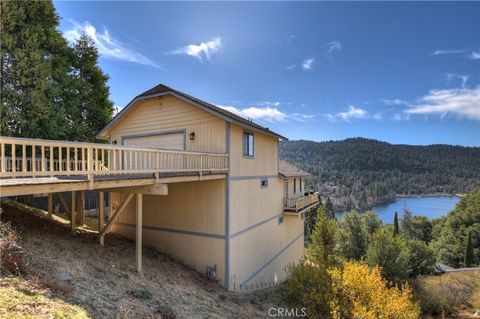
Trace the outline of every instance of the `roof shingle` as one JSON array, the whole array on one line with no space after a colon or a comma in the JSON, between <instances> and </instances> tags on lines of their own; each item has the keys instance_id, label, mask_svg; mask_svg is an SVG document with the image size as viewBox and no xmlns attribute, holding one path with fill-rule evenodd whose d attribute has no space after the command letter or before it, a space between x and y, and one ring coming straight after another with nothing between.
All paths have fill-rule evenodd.
<instances>
[{"instance_id":1,"label":"roof shingle","mask_svg":"<svg viewBox=\"0 0 480 319\"><path fill-rule=\"evenodd\" d=\"M279 170L279 174L285 177L305 177L310 176L312 175L295 166L283 160L280 161Z\"/></svg>"}]
</instances>

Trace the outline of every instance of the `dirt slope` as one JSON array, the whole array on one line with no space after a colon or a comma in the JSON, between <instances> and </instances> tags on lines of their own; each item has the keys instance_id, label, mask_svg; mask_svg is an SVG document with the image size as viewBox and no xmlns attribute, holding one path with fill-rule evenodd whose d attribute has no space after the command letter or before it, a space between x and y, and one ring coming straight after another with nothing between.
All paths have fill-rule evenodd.
<instances>
[{"instance_id":1,"label":"dirt slope","mask_svg":"<svg viewBox=\"0 0 480 319\"><path fill-rule=\"evenodd\" d=\"M268 317L268 309L272 306L285 305L281 298L280 290L276 288L248 294L239 294L228 292L217 284L208 280L169 257L153 249L144 249L144 277L139 276L135 271L135 243L116 236L107 236L103 248L96 241L95 234L79 230L76 235L71 235L68 225L49 220L43 215L25 211L16 207L3 203L2 221L10 221L20 235L20 243L25 250L25 258L24 280L7 278L1 278L2 290L21 285L23 290L31 290L45 300L47 305L55 300L59 300L64 304L83 309L86 315L78 317L105 318L254 318ZM51 313L43 315L44 309L37 312L40 318L56 318ZM0 317L2 317L2 306L0 302Z\"/></svg>"}]
</instances>

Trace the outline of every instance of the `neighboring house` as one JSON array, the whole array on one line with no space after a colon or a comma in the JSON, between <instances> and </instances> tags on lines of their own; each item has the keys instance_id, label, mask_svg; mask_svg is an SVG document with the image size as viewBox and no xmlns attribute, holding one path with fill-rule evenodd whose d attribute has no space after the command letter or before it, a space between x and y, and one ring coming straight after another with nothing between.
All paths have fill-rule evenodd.
<instances>
[{"instance_id":1,"label":"neighboring house","mask_svg":"<svg viewBox=\"0 0 480 319\"><path fill-rule=\"evenodd\" d=\"M168 184L168 196L145 195L143 201L143 242L147 245L156 247L204 274L208 273L230 290L243 291L272 286L284 280L286 275L285 266L299 261L303 256L303 239L304 235L303 212L318 204L318 194L305 195L305 179L309 174L279 159L279 141L286 138L270 130L225 110L163 85L159 85L135 97L97 136L112 143L153 148L229 154L229 172L221 178L210 179L206 175L204 180L193 182L179 182ZM111 231L135 239L135 203L133 199L113 225ZM114 209L128 195L120 192L110 192L110 206Z\"/></svg>"}]
</instances>

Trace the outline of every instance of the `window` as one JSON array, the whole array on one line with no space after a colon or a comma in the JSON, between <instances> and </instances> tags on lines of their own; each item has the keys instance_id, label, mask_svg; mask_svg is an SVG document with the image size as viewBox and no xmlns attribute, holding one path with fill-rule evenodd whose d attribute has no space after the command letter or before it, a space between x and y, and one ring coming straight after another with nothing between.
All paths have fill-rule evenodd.
<instances>
[{"instance_id":1,"label":"window","mask_svg":"<svg viewBox=\"0 0 480 319\"><path fill-rule=\"evenodd\" d=\"M268 186L268 179L261 179L261 188L267 188Z\"/></svg>"},{"instance_id":2,"label":"window","mask_svg":"<svg viewBox=\"0 0 480 319\"><path fill-rule=\"evenodd\" d=\"M293 192L295 195L296 191L296 180L294 177L294 188Z\"/></svg>"},{"instance_id":3,"label":"window","mask_svg":"<svg viewBox=\"0 0 480 319\"><path fill-rule=\"evenodd\" d=\"M278 223L279 225L284 223L284 215L282 215L282 216L278 218Z\"/></svg>"},{"instance_id":4,"label":"window","mask_svg":"<svg viewBox=\"0 0 480 319\"><path fill-rule=\"evenodd\" d=\"M254 155L254 137L253 133L245 132L243 134L243 154L244 156L253 157Z\"/></svg>"},{"instance_id":5,"label":"window","mask_svg":"<svg viewBox=\"0 0 480 319\"><path fill-rule=\"evenodd\" d=\"M302 180L300 177L299 182L300 192L302 192Z\"/></svg>"}]
</instances>

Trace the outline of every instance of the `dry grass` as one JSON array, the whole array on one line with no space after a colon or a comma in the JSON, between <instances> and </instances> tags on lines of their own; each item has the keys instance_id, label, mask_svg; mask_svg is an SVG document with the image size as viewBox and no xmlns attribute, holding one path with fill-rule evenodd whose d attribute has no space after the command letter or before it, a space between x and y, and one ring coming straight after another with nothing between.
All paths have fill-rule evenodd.
<instances>
[{"instance_id":1,"label":"dry grass","mask_svg":"<svg viewBox=\"0 0 480 319\"><path fill-rule=\"evenodd\" d=\"M439 276L422 276L417 278L414 284L416 298L420 301L422 311L431 316L441 316L442 312L449 317L462 318L473 318L473 315L477 309L480 309L480 271L470 271L466 272L461 272L449 273Z\"/></svg>"},{"instance_id":2,"label":"dry grass","mask_svg":"<svg viewBox=\"0 0 480 319\"><path fill-rule=\"evenodd\" d=\"M139 276L135 271L135 243L116 236L106 236L105 247L98 245L95 234L90 231L80 230L73 236L67 224L60 220L51 221L34 210L26 212L21 206L2 203L4 210L1 220L9 220L21 235L20 243L25 250L25 279L2 278L10 284L5 288L0 286L0 294L17 289L24 289L40 296L36 297L46 302L45 307L50 307L49 302L58 303L58 307L78 307L84 311L86 317L97 318L161 318L191 318L257 318L268 317L268 309L272 306L285 306L278 289L270 289L248 294L239 294L228 292L217 284L206 279L197 273L178 263L171 258L153 249L144 249L144 276ZM33 308L19 296L16 302L20 308L25 310L25 319ZM71 281L62 281L59 277L59 273L68 273L71 277ZM0 302L0 318L7 307Z\"/></svg>"}]
</instances>

